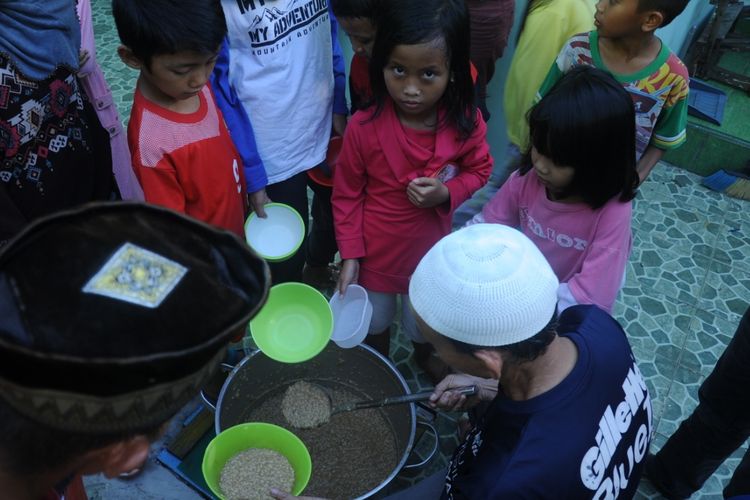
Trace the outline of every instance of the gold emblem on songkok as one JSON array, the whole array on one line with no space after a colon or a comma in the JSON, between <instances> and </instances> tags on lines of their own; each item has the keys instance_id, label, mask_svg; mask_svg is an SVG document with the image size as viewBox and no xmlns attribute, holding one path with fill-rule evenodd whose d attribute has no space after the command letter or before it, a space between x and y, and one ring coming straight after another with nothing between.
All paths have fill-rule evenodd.
<instances>
[{"instance_id":1,"label":"gold emblem on songkok","mask_svg":"<svg viewBox=\"0 0 750 500\"><path fill-rule=\"evenodd\" d=\"M96 294L131 303L151 308L157 308L180 281L187 271L185 267L160 255L130 243L125 243L117 251L88 282L83 289L84 293Z\"/></svg>"}]
</instances>

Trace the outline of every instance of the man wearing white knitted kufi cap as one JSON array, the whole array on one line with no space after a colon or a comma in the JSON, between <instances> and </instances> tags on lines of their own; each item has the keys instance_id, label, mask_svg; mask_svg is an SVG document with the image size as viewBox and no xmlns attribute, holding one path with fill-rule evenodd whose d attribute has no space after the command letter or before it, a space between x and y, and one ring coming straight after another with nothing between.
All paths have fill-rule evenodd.
<instances>
[{"instance_id":1,"label":"man wearing white knitted kufi cap","mask_svg":"<svg viewBox=\"0 0 750 500\"><path fill-rule=\"evenodd\" d=\"M407 494L421 498L630 498L635 493L652 432L650 398L621 326L605 312L593 305L579 305L566 309L557 319L556 308L558 281L542 254L528 238L515 229L495 224L477 224L443 237L423 258L411 278L409 296L421 333L435 348L439 356L457 372L437 385L431 404L444 409L467 409L482 400L490 403L455 454L444 478L428 479ZM475 384L479 388L478 397L459 396L451 388Z\"/></svg>"},{"instance_id":2,"label":"man wearing white knitted kufi cap","mask_svg":"<svg viewBox=\"0 0 750 500\"><path fill-rule=\"evenodd\" d=\"M467 228L440 241L424 256L411 278L409 294L412 305L426 324L443 335L459 341L485 346L502 346L523 341L539 333L550 321L556 308L558 280L542 254L530 240L514 229L506 226L485 224Z\"/></svg>"}]
</instances>

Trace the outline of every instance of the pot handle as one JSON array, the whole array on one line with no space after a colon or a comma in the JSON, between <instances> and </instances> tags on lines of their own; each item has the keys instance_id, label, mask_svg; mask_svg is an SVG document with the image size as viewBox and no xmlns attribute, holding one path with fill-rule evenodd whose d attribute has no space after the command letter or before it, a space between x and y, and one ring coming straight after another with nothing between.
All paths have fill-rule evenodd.
<instances>
[{"instance_id":1,"label":"pot handle","mask_svg":"<svg viewBox=\"0 0 750 500\"><path fill-rule=\"evenodd\" d=\"M207 396L203 390L200 391L200 396L204 405L206 406L206 408L215 413L216 411L216 406ZM227 363L222 363L219 365L221 371L225 373L231 372L235 367L234 365Z\"/></svg>"},{"instance_id":2,"label":"pot handle","mask_svg":"<svg viewBox=\"0 0 750 500\"><path fill-rule=\"evenodd\" d=\"M216 407L208 398L203 390L200 391L200 396L202 401L206 408L215 413L216 411Z\"/></svg>"},{"instance_id":3,"label":"pot handle","mask_svg":"<svg viewBox=\"0 0 750 500\"><path fill-rule=\"evenodd\" d=\"M427 432L431 433L434 439L434 443L432 449L426 458L420 462L412 464L408 464L404 465L403 469L411 469L418 468L422 467L431 461L437 452L439 447L439 435L435 426L428 422L422 421L418 421L415 425L424 427Z\"/></svg>"}]
</instances>

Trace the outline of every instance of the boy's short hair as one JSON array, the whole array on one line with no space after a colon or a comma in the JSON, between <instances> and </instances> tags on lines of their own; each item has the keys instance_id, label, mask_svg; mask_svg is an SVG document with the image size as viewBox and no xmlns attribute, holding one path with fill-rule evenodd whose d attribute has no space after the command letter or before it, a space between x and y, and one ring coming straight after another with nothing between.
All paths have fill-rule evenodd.
<instances>
[{"instance_id":1,"label":"boy's short hair","mask_svg":"<svg viewBox=\"0 0 750 500\"><path fill-rule=\"evenodd\" d=\"M211 53L218 49L227 31L225 18L219 0L112 0L113 14L120 39L133 53L139 59L148 67L154 55L175 53L183 51L192 51L200 53Z\"/></svg>"},{"instance_id":2,"label":"boy's short hair","mask_svg":"<svg viewBox=\"0 0 750 500\"><path fill-rule=\"evenodd\" d=\"M365 18L374 21L375 17L375 9L377 4L377 0L331 0L330 4L335 16L338 18Z\"/></svg>"},{"instance_id":3,"label":"boy's short hair","mask_svg":"<svg viewBox=\"0 0 750 500\"><path fill-rule=\"evenodd\" d=\"M660 27L665 27L674 20L677 16L683 12L689 1L690 0L639 0L639 11L644 12L644 11L653 10L661 12L664 16L664 20Z\"/></svg>"}]
</instances>

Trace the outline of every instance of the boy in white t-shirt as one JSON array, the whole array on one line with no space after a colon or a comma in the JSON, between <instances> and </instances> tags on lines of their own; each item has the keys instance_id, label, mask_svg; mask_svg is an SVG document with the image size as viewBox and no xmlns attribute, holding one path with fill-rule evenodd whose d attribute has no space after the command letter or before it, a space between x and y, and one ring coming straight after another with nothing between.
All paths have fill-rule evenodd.
<instances>
[{"instance_id":1,"label":"boy in white t-shirt","mask_svg":"<svg viewBox=\"0 0 750 500\"><path fill-rule=\"evenodd\" d=\"M278 0L271 2L264 0L221 0L228 28L228 36L222 47L212 79L219 103L247 171L263 165L268 178L264 200L285 203L295 208L306 223L308 219L307 185L308 181L306 171L324 163L332 129L342 136L346 125L345 75L343 59L336 35L337 24L325 0ZM328 192L316 192L313 208L313 226L309 241L288 261L271 265L273 282L300 281L306 253L309 265L327 266L336 252ZM262 214L262 203L253 203L253 208ZM249 193L258 186L248 187Z\"/></svg>"}]
</instances>

